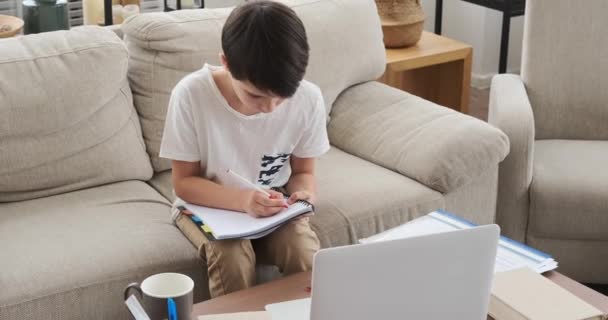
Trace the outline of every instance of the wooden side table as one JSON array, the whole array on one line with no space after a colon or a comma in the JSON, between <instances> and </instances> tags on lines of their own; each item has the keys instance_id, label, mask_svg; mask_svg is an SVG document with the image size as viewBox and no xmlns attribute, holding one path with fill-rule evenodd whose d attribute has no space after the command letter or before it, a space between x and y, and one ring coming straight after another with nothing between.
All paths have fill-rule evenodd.
<instances>
[{"instance_id":1,"label":"wooden side table","mask_svg":"<svg viewBox=\"0 0 608 320\"><path fill-rule=\"evenodd\" d=\"M434 102L454 109L464 113L468 113L473 49L470 45L425 31L417 45L408 48L392 49L386 49L387 64L385 74L378 80L384 83Z\"/></svg>"}]
</instances>

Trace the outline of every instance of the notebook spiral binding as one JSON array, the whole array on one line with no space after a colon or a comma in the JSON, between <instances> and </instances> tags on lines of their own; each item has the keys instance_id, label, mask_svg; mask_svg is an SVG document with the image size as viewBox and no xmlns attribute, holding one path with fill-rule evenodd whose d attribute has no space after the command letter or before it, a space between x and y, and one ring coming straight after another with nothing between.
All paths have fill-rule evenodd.
<instances>
[{"instance_id":1,"label":"notebook spiral binding","mask_svg":"<svg viewBox=\"0 0 608 320\"><path fill-rule=\"evenodd\" d=\"M315 212L315 206L311 203L305 200L298 200L297 203L300 203L311 207L313 212L314 210Z\"/></svg>"},{"instance_id":2,"label":"notebook spiral binding","mask_svg":"<svg viewBox=\"0 0 608 320\"><path fill-rule=\"evenodd\" d=\"M291 195L287 194L287 189L286 191L285 186L282 187L271 187L270 189L277 192L281 193L286 197L288 198ZM311 207L313 212L314 210L315 212L315 206L311 203L305 200L298 200L297 202Z\"/></svg>"}]
</instances>

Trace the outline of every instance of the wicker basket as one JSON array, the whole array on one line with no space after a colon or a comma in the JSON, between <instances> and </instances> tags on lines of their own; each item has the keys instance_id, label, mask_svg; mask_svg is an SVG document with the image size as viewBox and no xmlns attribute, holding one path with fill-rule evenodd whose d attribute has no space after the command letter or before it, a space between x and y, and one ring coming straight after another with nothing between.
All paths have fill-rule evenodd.
<instances>
[{"instance_id":1,"label":"wicker basket","mask_svg":"<svg viewBox=\"0 0 608 320\"><path fill-rule=\"evenodd\" d=\"M378 8L378 12L381 18L384 37L384 43L387 48L404 47L415 45L420 39L423 30L425 17L424 13L420 4L420 0L375 0Z\"/></svg>"},{"instance_id":2,"label":"wicker basket","mask_svg":"<svg viewBox=\"0 0 608 320\"><path fill-rule=\"evenodd\" d=\"M5 15L0 15L0 38L6 38L15 36L16 34L20 32L24 25L24 21L16 17Z\"/></svg>"}]
</instances>

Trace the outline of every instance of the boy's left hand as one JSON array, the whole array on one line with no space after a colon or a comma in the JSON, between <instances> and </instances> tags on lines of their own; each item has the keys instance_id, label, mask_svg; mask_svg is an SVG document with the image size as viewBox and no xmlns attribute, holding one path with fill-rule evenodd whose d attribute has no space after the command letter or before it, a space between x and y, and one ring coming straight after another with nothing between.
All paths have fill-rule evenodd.
<instances>
[{"instance_id":1,"label":"boy's left hand","mask_svg":"<svg viewBox=\"0 0 608 320\"><path fill-rule=\"evenodd\" d=\"M300 200L304 200L314 205L314 196L311 192L304 190L303 190L292 193L287 201L289 206L290 205Z\"/></svg>"}]
</instances>

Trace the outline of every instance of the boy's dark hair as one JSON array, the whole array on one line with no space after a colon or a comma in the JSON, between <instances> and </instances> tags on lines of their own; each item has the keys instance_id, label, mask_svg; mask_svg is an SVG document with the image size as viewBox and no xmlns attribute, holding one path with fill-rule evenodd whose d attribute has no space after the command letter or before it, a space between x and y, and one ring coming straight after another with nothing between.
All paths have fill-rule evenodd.
<instances>
[{"instance_id":1,"label":"boy's dark hair","mask_svg":"<svg viewBox=\"0 0 608 320\"><path fill-rule=\"evenodd\" d=\"M309 56L309 47L305 30L302 22L292 9L283 4L275 2L262 0L263 1L251 1L235 8L229 16L222 30L222 48L228 63L229 70L235 79L243 81L248 81L260 90L267 91L281 97L291 97L296 91L305 73Z\"/></svg>"}]
</instances>

